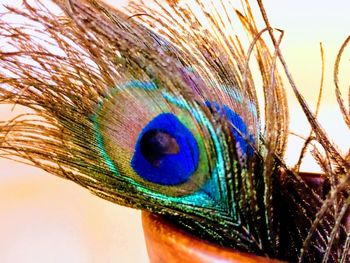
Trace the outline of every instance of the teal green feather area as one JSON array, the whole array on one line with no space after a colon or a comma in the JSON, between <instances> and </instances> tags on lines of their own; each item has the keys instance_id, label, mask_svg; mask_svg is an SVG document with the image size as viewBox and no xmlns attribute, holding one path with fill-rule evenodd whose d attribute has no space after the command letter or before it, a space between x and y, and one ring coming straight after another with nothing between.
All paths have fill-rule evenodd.
<instances>
[{"instance_id":1,"label":"teal green feather area","mask_svg":"<svg viewBox=\"0 0 350 263\"><path fill-rule=\"evenodd\" d=\"M323 158L322 151L314 150L314 156L325 170L323 190L312 189L295 171L283 163L289 134L287 97L278 69L277 41L272 37L273 46L265 42L265 26L256 24L249 2L228 0L131 1L127 7L112 8L96 0L25 0L21 9L9 8L8 13L0 14L0 103L23 106L31 109L32 115L20 115L12 120L0 123L0 157L11 158L39 167L50 173L72 181L86 188L94 194L112 202L162 215L180 227L203 239L231 248L292 262L347 262L350 240L343 216L348 206L348 159L344 159L330 143L307 106L301 103L313 129L315 138L324 148L327 158ZM23 20L23 26L4 20L9 15ZM336 172L343 176L334 178ZM48 2L57 6L50 8Z\"/></svg>"}]
</instances>

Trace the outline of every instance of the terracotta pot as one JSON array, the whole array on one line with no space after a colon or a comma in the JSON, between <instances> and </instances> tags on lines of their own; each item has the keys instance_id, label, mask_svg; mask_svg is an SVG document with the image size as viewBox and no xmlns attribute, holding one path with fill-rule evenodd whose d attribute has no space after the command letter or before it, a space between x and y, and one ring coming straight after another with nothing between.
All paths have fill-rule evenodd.
<instances>
[{"instance_id":1,"label":"terracotta pot","mask_svg":"<svg viewBox=\"0 0 350 263\"><path fill-rule=\"evenodd\" d=\"M244 253L218 246L201 240L182 230L176 227L159 216L147 212L143 212L142 215L143 226L149 259L151 263L176 263L174 262L189 263L221 262L230 263L277 263L278 261L246 253Z\"/></svg>"},{"instance_id":2,"label":"terracotta pot","mask_svg":"<svg viewBox=\"0 0 350 263\"><path fill-rule=\"evenodd\" d=\"M177 262L186 263L220 262L233 263L273 263L282 262L280 261L254 255L233 250L215 245L202 240L178 228L161 217L147 212L143 212L142 217L144 233L149 257L151 263L173 263ZM301 175L307 183L307 184L318 192L322 190L323 184L323 180L319 174L309 173L301 173ZM350 214L347 218L350 223Z\"/></svg>"}]
</instances>

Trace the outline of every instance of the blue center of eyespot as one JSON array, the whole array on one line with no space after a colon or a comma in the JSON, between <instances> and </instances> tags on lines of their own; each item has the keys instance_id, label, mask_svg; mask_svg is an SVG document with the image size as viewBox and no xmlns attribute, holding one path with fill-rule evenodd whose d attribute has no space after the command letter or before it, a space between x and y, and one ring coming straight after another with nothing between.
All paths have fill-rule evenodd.
<instances>
[{"instance_id":1,"label":"blue center of eyespot","mask_svg":"<svg viewBox=\"0 0 350 263\"><path fill-rule=\"evenodd\" d=\"M230 129L242 153L245 153L248 157L252 157L254 154L254 150L252 145L256 144L254 142L254 137L249 133L246 125L243 119L236 113L226 105L220 105L219 103L206 101L205 105L212 110L226 117L228 121L232 123Z\"/></svg>"},{"instance_id":2,"label":"blue center of eyespot","mask_svg":"<svg viewBox=\"0 0 350 263\"><path fill-rule=\"evenodd\" d=\"M175 138L169 134L165 132L158 129L154 129L148 131L142 136L140 144L141 144L141 151L146 160L150 162L154 167L159 167L165 156L171 154L178 154L180 150Z\"/></svg>"},{"instance_id":3,"label":"blue center of eyespot","mask_svg":"<svg viewBox=\"0 0 350 263\"><path fill-rule=\"evenodd\" d=\"M196 170L199 162L199 149L195 138L192 134L181 122L174 114L168 113L162 113L149 122L143 129L140 134L136 143L133 157L131 161L131 165L134 170L139 176L148 181L154 183L168 186L181 184L186 182Z\"/></svg>"}]
</instances>

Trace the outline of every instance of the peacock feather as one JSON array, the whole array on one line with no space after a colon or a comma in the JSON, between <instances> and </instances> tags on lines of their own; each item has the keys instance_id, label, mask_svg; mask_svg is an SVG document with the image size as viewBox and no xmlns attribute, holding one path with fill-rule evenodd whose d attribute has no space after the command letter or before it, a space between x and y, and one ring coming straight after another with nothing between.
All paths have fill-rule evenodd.
<instances>
[{"instance_id":1,"label":"peacock feather","mask_svg":"<svg viewBox=\"0 0 350 263\"><path fill-rule=\"evenodd\" d=\"M283 33L271 28L261 1L257 1L266 26L259 30L248 1L241 1L239 10L231 0L208 1L200 0L134 1L126 8L114 9L96 0L52 0L56 7L48 7L47 1L24 1L21 9L7 7L8 11L0 16L0 35L6 45L0 48L0 102L6 104L21 105L31 109L32 114L20 115L12 120L0 123L0 156L15 159L41 168L50 173L71 180L88 189L94 194L112 202L162 215L201 238L243 251L294 262L348 262L350 235L344 220L349 204L349 154L345 156L333 145L304 100L293 81L279 48ZM298 171L287 167L283 162L288 136L288 111L286 93L276 65L278 59L282 62L288 78L313 130L305 145L314 140L320 144L325 153L315 148L313 153L324 172L324 179L329 187L321 192L313 189L299 176ZM349 126L349 116L337 86L337 94L346 121ZM6 22L5 16L14 15L22 18L23 24ZM260 76L254 75L251 66L252 62L258 67ZM263 34L269 34L272 45L263 40Z\"/></svg>"}]
</instances>

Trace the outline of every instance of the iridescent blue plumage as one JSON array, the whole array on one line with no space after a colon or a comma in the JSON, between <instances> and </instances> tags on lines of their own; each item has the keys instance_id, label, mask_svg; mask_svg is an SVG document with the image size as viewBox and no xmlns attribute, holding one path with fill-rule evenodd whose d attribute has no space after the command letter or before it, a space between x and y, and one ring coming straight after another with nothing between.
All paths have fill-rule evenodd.
<instances>
[{"instance_id":1,"label":"iridescent blue plumage","mask_svg":"<svg viewBox=\"0 0 350 263\"><path fill-rule=\"evenodd\" d=\"M189 130L171 113L162 113L149 122L142 130L136 143L135 148L134 155L131 161L131 165L134 170L138 174L144 179L151 182L163 185L177 185L186 182L197 169L199 158L199 151L196 140ZM153 136L146 136L153 131ZM163 136L156 136L156 134L163 134ZM173 142L168 141L173 140Z\"/></svg>"},{"instance_id":2,"label":"iridescent blue plumage","mask_svg":"<svg viewBox=\"0 0 350 263\"><path fill-rule=\"evenodd\" d=\"M255 144L253 135L249 134L246 123L244 121L241 117L226 105L220 105L219 103L206 101L206 104L208 107L222 118L226 118L229 124L232 133L236 141L237 145L237 149L241 155L246 155L249 157L253 157L254 151L253 147Z\"/></svg>"}]
</instances>

